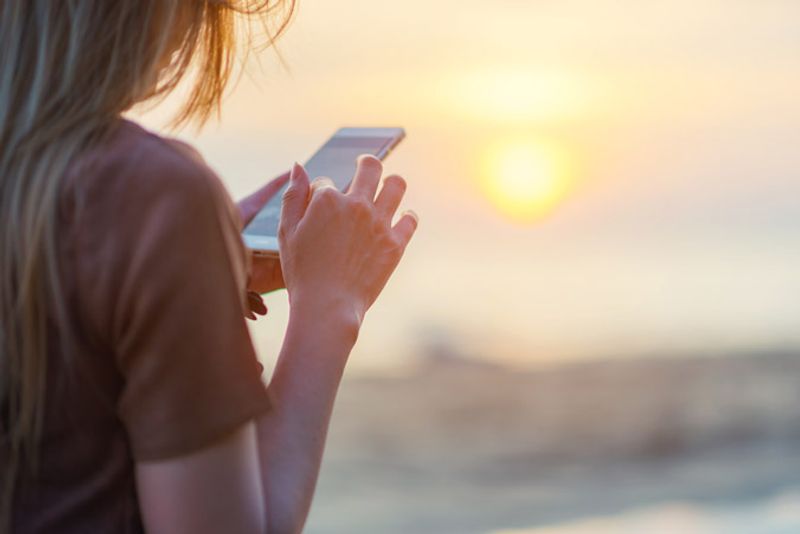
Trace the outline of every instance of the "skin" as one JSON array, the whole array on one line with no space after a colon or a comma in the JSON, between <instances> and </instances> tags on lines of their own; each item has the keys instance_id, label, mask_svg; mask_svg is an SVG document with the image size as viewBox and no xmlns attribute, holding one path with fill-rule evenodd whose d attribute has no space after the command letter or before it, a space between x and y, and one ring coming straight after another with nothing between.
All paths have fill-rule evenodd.
<instances>
[{"instance_id":1,"label":"skin","mask_svg":"<svg viewBox=\"0 0 800 534\"><path fill-rule=\"evenodd\" d=\"M258 256L251 256L251 270L248 289L254 293L262 294L286 287L282 274L280 260L276 258L270 258ZM290 178L290 172L287 172L272 180L255 192L238 202L238 206L243 227L247 226L266 203L277 194Z\"/></svg>"},{"instance_id":2,"label":"skin","mask_svg":"<svg viewBox=\"0 0 800 534\"><path fill-rule=\"evenodd\" d=\"M305 171L296 164L291 173L290 184L284 196L279 234L281 261L257 261L250 286L260 292L286 285L290 300L290 317L283 345L269 388L274 408L260 418L244 424L228 436L192 454L163 461L136 464L138 496L145 527L149 533L296 533L302 530L311 505L336 392L351 349L355 343L365 315L393 273L417 227L417 217L406 211L395 225L391 223L407 187L401 176L387 176L379 193L382 171L381 163L372 156L360 157L355 177L347 194L337 191L330 180L321 178L311 183ZM248 220L288 179L283 175L240 203L243 220Z\"/></svg>"}]
</instances>

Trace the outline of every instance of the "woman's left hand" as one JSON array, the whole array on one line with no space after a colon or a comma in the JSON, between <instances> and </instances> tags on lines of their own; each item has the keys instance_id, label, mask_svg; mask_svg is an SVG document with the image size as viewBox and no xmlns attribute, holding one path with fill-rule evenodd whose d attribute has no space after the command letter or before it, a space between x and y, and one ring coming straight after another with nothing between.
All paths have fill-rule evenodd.
<instances>
[{"instance_id":1,"label":"woman's left hand","mask_svg":"<svg viewBox=\"0 0 800 534\"><path fill-rule=\"evenodd\" d=\"M253 256L248 287L248 291L261 294L280 289L285 287L279 258ZM289 173L287 172L270 181L260 189L237 203L243 225L247 226L266 203L275 196L288 181Z\"/></svg>"}]
</instances>

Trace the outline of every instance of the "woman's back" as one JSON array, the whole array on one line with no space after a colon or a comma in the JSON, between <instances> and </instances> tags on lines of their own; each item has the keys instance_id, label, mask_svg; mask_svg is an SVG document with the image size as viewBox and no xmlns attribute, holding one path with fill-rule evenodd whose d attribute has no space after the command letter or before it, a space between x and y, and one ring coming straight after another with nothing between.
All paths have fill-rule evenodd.
<instances>
[{"instance_id":1,"label":"woman's back","mask_svg":"<svg viewBox=\"0 0 800 534\"><path fill-rule=\"evenodd\" d=\"M22 471L15 496L12 532L136 532L142 530L136 495L134 463L178 456L202 448L264 412L270 404L244 320L247 257L239 236L239 217L219 180L210 169L188 151L121 119L107 140L80 156L65 177L60 205L59 250L64 296L73 323L70 337L50 327L44 422L36 472ZM7 448L0 448L0 465L6 465Z\"/></svg>"},{"instance_id":2,"label":"woman's back","mask_svg":"<svg viewBox=\"0 0 800 534\"><path fill-rule=\"evenodd\" d=\"M280 218L280 257L261 258L248 273L247 257L240 235L240 219L216 175L187 146L155 136L120 118L132 106L185 87L177 122L202 124L219 109L236 57L240 23L256 19L276 37L287 27L295 0L74 0L11 0L0 3L0 392L0 533L81 532L218 533L300 532L310 508L339 381L366 314L398 264L418 225L414 213L396 215L407 185L399 175L382 179L382 164L373 157L360 158L348 192L337 191L329 180L312 180L299 165L238 204L242 219L252 218L287 182ZM267 394L245 322L247 289L257 313L265 310L254 294L286 288L291 302L286 332Z\"/></svg>"}]
</instances>

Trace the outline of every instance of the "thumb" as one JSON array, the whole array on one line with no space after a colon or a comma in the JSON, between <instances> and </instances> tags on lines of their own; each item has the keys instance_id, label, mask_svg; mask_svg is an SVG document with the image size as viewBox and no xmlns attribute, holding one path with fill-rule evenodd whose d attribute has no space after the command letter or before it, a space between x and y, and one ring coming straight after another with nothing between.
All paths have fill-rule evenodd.
<instances>
[{"instance_id":1,"label":"thumb","mask_svg":"<svg viewBox=\"0 0 800 534\"><path fill-rule=\"evenodd\" d=\"M310 187L308 175L303 167L296 162L291 170L289 186L284 193L282 200L282 208L280 225L282 231L291 233L300 221L305 213L309 201Z\"/></svg>"}]
</instances>

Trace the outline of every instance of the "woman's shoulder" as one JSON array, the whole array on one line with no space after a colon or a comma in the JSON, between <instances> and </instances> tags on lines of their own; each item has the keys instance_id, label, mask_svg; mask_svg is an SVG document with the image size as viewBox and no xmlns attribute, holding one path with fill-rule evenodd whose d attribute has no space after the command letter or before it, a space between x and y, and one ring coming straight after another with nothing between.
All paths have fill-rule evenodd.
<instances>
[{"instance_id":1,"label":"woman's shoulder","mask_svg":"<svg viewBox=\"0 0 800 534\"><path fill-rule=\"evenodd\" d=\"M121 119L106 138L89 149L75 161L67 178L67 195L77 198L84 209L99 210L111 216L124 213L134 217L138 214L144 216L157 210L158 206L166 206L191 212L225 209L230 206L231 201L217 176L190 145L154 133L131 121Z\"/></svg>"},{"instance_id":2,"label":"woman's shoulder","mask_svg":"<svg viewBox=\"0 0 800 534\"><path fill-rule=\"evenodd\" d=\"M99 185L111 188L122 188L132 193L136 191L145 192L151 189L164 193L172 189L202 190L208 188L208 183L218 180L215 174L205 163L199 153L187 144L156 134L129 120L121 119L113 128L106 138L89 149L75 162L74 173L81 185L90 187Z\"/></svg>"}]
</instances>

